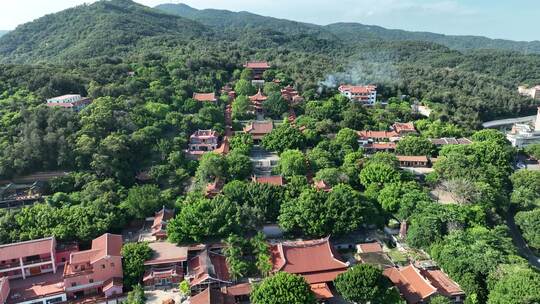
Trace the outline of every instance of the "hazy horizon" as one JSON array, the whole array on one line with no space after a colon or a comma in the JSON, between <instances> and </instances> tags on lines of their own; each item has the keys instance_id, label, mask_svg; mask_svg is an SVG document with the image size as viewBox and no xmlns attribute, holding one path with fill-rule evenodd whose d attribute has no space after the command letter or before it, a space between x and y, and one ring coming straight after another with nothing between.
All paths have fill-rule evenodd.
<instances>
[{"instance_id":1,"label":"hazy horizon","mask_svg":"<svg viewBox=\"0 0 540 304\"><path fill-rule=\"evenodd\" d=\"M485 36L490 38L523 41L540 40L537 30L540 26L540 22L536 15L540 13L540 9L533 0L504 1L507 3L494 3L488 0L477 0L473 2L465 0L341 0L339 5L326 0L299 0L295 1L275 0L261 0L256 2L245 0L190 0L178 1L156 0L136 0L136 2L152 7L166 3L183 3L198 9L214 8L235 11L248 11L256 14L323 25L339 22L355 22L364 24L381 26L386 28L439 33L449 35L466 35ZM56 0L52 1L30 0L9 1L1 5L0 18L0 30L13 30L16 26L33 20L47 14L56 12L85 3L91 3L96 1L74 0Z\"/></svg>"}]
</instances>

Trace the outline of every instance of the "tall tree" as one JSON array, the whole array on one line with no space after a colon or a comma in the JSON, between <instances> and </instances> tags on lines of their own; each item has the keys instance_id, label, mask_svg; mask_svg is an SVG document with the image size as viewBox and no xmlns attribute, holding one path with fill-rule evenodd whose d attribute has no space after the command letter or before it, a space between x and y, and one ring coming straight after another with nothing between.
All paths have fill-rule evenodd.
<instances>
[{"instance_id":1,"label":"tall tree","mask_svg":"<svg viewBox=\"0 0 540 304\"><path fill-rule=\"evenodd\" d=\"M261 283L254 285L253 290L250 296L251 303L256 304L281 304L285 303L296 304L316 304L316 299L305 279L301 276L284 272L279 272L279 273L264 279Z\"/></svg>"}]
</instances>

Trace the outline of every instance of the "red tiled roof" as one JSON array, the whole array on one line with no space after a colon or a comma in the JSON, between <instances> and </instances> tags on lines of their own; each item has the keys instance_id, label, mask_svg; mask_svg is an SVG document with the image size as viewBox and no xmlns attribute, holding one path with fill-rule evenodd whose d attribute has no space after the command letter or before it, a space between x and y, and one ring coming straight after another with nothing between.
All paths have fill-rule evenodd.
<instances>
[{"instance_id":1,"label":"red tiled roof","mask_svg":"<svg viewBox=\"0 0 540 304\"><path fill-rule=\"evenodd\" d=\"M189 274L194 278L190 281L190 285L193 286L199 285L208 279L212 279L227 282L229 281L229 273L227 264L225 256L213 252L211 251L205 250L198 255L190 260L189 260L188 264Z\"/></svg>"},{"instance_id":2,"label":"red tiled roof","mask_svg":"<svg viewBox=\"0 0 540 304\"><path fill-rule=\"evenodd\" d=\"M262 184L269 184L278 186L282 186L284 185L284 181L282 176L260 176L258 177L254 177L253 180L254 182Z\"/></svg>"},{"instance_id":3,"label":"red tiled roof","mask_svg":"<svg viewBox=\"0 0 540 304\"><path fill-rule=\"evenodd\" d=\"M319 190L322 190L328 192L332 190L332 187L326 184L327 183L323 180L320 180L315 182L315 188Z\"/></svg>"},{"instance_id":4,"label":"red tiled roof","mask_svg":"<svg viewBox=\"0 0 540 304\"><path fill-rule=\"evenodd\" d=\"M334 296L326 283L318 283L316 284L311 284L310 286L311 290L315 295L317 299L323 299L321 300L333 298Z\"/></svg>"},{"instance_id":5,"label":"red tiled roof","mask_svg":"<svg viewBox=\"0 0 540 304\"><path fill-rule=\"evenodd\" d=\"M214 154L215 153L223 155L228 154L230 151L230 143L228 139L228 137L224 137L224 139L220 146L214 150Z\"/></svg>"},{"instance_id":6,"label":"red tiled roof","mask_svg":"<svg viewBox=\"0 0 540 304\"><path fill-rule=\"evenodd\" d=\"M171 263L187 261L188 251L188 247L181 247L171 243L167 242L154 242L147 245L153 250L153 255L150 260L144 262L144 265L153 265L165 263Z\"/></svg>"},{"instance_id":7,"label":"red tiled roof","mask_svg":"<svg viewBox=\"0 0 540 304\"><path fill-rule=\"evenodd\" d=\"M204 102L209 101L207 102L212 102L216 101L216 98L215 93L211 92L213 93L194 93L192 98L198 101Z\"/></svg>"},{"instance_id":8,"label":"red tiled roof","mask_svg":"<svg viewBox=\"0 0 540 304\"><path fill-rule=\"evenodd\" d=\"M197 130L197 131L193 133L190 137L191 138L213 138L218 136L216 131L212 130Z\"/></svg>"},{"instance_id":9,"label":"red tiled roof","mask_svg":"<svg viewBox=\"0 0 540 304\"><path fill-rule=\"evenodd\" d=\"M436 288L440 294L446 297L452 297L458 295L463 295L464 293L458 284L448 277L445 273L438 269L433 270L420 270L421 273L426 279L430 281L432 285Z\"/></svg>"},{"instance_id":10,"label":"red tiled roof","mask_svg":"<svg viewBox=\"0 0 540 304\"><path fill-rule=\"evenodd\" d=\"M15 279L9 280L10 290L11 290L10 295L12 296L16 294L18 295L16 299L12 298L6 302L9 304L14 303L19 303L46 296L52 296L52 295L64 293L64 286L63 273L61 268L58 268L56 273L49 273L36 276L27 277L26 279Z\"/></svg>"},{"instance_id":11,"label":"red tiled roof","mask_svg":"<svg viewBox=\"0 0 540 304\"><path fill-rule=\"evenodd\" d=\"M228 287L224 287L221 289L222 293L223 293L229 296L239 296L248 295L251 293L252 287L250 283L241 283L243 284L239 284Z\"/></svg>"},{"instance_id":12,"label":"red tiled roof","mask_svg":"<svg viewBox=\"0 0 540 304\"><path fill-rule=\"evenodd\" d=\"M255 121L250 124L244 128L244 132L250 133L254 135L258 134L259 135L264 135L270 133L273 129L273 122L271 121Z\"/></svg>"},{"instance_id":13,"label":"red tiled roof","mask_svg":"<svg viewBox=\"0 0 540 304\"><path fill-rule=\"evenodd\" d=\"M260 89L259 89L258 93L254 95L249 97L250 101L257 101L261 102L267 100L267 96L266 96L262 93Z\"/></svg>"},{"instance_id":14,"label":"red tiled roof","mask_svg":"<svg viewBox=\"0 0 540 304\"><path fill-rule=\"evenodd\" d=\"M361 253L375 253L382 252L382 248L380 244L377 242L372 242L368 243L362 243L357 245L357 247Z\"/></svg>"},{"instance_id":15,"label":"red tiled roof","mask_svg":"<svg viewBox=\"0 0 540 304\"><path fill-rule=\"evenodd\" d=\"M264 61L252 61L250 62L246 62L244 65L245 68L252 69L267 69L271 67L268 62Z\"/></svg>"},{"instance_id":16,"label":"red tiled roof","mask_svg":"<svg viewBox=\"0 0 540 304\"><path fill-rule=\"evenodd\" d=\"M416 132L416 130L414 125L412 122L406 123L401 123L397 122L392 125L392 129L396 131L397 133L408 132Z\"/></svg>"},{"instance_id":17,"label":"red tiled roof","mask_svg":"<svg viewBox=\"0 0 540 304\"><path fill-rule=\"evenodd\" d=\"M163 207L160 211L156 212L153 223L152 227L151 227L153 235L157 234L161 232L165 232L166 226L167 221L168 221L174 217L174 210Z\"/></svg>"},{"instance_id":18,"label":"red tiled roof","mask_svg":"<svg viewBox=\"0 0 540 304\"><path fill-rule=\"evenodd\" d=\"M363 139L380 138L388 138L399 137L398 133L394 131L373 131L365 130L363 131L358 131L357 133L359 137Z\"/></svg>"},{"instance_id":19,"label":"red tiled roof","mask_svg":"<svg viewBox=\"0 0 540 304\"><path fill-rule=\"evenodd\" d=\"M383 274L388 277L399 290L408 303L417 303L425 300L437 292L437 289L427 281L413 265L401 268L390 267L384 270Z\"/></svg>"},{"instance_id":20,"label":"red tiled roof","mask_svg":"<svg viewBox=\"0 0 540 304\"><path fill-rule=\"evenodd\" d=\"M3 245L0 245L0 261L7 261L13 259L17 259L35 255L49 254L55 250L56 242L53 236L52 237L40 239L21 242Z\"/></svg>"},{"instance_id":21,"label":"red tiled roof","mask_svg":"<svg viewBox=\"0 0 540 304\"><path fill-rule=\"evenodd\" d=\"M428 162L428 158L425 156L408 156L398 155L397 157L398 161L403 162L423 162L427 163Z\"/></svg>"},{"instance_id":22,"label":"red tiled roof","mask_svg":"<svg viewBox=\"0 0 540 304\"><path fill-rule=\"evenodd\" d=\"M107 233L93 240L91 249L83 251L71 253L70 262L72 264L84 263L87 262L92 263L97 260L101 259L107 256L121 256L121 250L123 242L121 237L123 236Z\"/></svg>"},{"instance_id":23,"label":"red tiled roof","mask_svg":"<svg viewBox=\"0 0 540 304\"><path fill-rule=\"evenodd\" d=\"M346 85L342 85L337 89L341 92L347 92L349 91L354 94L369 93L377 89L377 87L373 85L361 86Z\"/></svg>"},{"instance_id":24,"label":"red tiled roof","mask_svg":"<svg viewBox=\"0 0 540 304\"><path fill-rule=\"evenodd\" d=\"M396 143L390 142L384 142L382 143L371 143L364 146L364 148L369 149L379 150L396 149Z\"/></svg>"},{"instance_id":25,"label":"red tiled roof","mask_svg":"<svg viewBox=\"0 0 540 304\"><path fill-rule=\"evenodd\" d=\"M207 288L198 294L190 298L190 303L193 304L223 304L227 303L227 301L226 297L220 290L216 289Z\"/></svg>"},{"instance_id":26,"label":"red tiled roof","mask_svg":"<svg viewBox=\"0 0 540 304\"><path fill-rule=\"evenodd\" d=\"M273 267L273 272L282 271L303 275L309 283L316 283L332 281L338 274L346 271L348 264L341 261L335 257L336 255L328 239L328 238L309 241L285 242L276 244L271 246L271 252Z\"/></svg>"}]
</instances>

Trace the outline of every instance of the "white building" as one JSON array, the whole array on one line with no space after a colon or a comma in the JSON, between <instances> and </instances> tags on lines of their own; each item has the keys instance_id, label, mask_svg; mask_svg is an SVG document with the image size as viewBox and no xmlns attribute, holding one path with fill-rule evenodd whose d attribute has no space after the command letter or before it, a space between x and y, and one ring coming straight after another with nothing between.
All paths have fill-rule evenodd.
<instances>
[{"instance_id":1,"label":"white building","mask_svg":"<svg viewBox=\"0 0 540 304\"><path fill-rule=\"evenodd\" d=\"M377 95L377 87L373 85L361 86L345 85L341 85L338 89L342 96L349 98L351 100L360 102L365 105L372 105L376 103Z\"/></svg>"},{"instance_id":2,"label":"white building","mask_svg":"<svg viewBox=\"0 0 540 304\"><path fill-rule=\"evenodd\" d=\"M510 141L513 146L518 148L526 146L531 144L540 143L540 106L534 123L534 127L532 124L515 124L512 129L507 135L507 139Z\"/></svg>"},{"instance_id":3,"label":"white building","mask_svg":"<svg viewBox=\"0 0 540 304\"><path fill-rule=\"evenodd\" d=\"M527 96L532 98L535 99L540 100L540 85L537 85L537 86L530 88L526 86L519 86L518 89L519 94L523 96Z\"/></svg>"},{"instance_id":4,"label":"white building","mask_svg":"<svg viewBox=\"0 0 540 304\"><path fill-rule=\"evenodd\" d=\"M83 97L77 94L72 94L68 95L65 95L47 99L47 106L52 107L58 107L69 108L74 110L79 111L91 103L91 99L87 97Z\"/></svg>"}]
</instances>

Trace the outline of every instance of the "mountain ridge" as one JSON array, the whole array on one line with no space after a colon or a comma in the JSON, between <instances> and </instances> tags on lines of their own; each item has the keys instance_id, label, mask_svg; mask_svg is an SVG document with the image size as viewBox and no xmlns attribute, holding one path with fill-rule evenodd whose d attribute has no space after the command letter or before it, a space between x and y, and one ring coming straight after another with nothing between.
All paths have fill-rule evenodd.
<instances>
[{"instance_id":1,"label":"mountain ridge","mask_svg":"<svg viewBox=\"0 0 540 304\"><path fill-rule=\"evenodd\" d=\"M31 62L38 58L45 61L50 59L61 60L68 60L74 58L89 58L103 56L118 56L128 53L142 43L149 39L168 36L177 39L186 39L206 33L210 34L211 30L197 22L184 18L164 13L136 3L130 0L113 0L109 1L99 1L89 5L85 4L70 8L57 13L46 15L33 21L19 26L14 30L0 37L0 57L0 61L23 62Z\"/></svg>"},{"instance_id":2,"label":"mountain ridge","mask_svg":"<svg viewBox=\"0 0 540 304\"><path fill-rule=\"evenodd\" d=\"M263 27L275 29L286 32L294 32L291 28L295 26L306 31L319 33L321 37L347 37L346 39L353 37L355 43L379 39L390 41L425 41L444 45L452 49L463 51L482 49L494 49L527 53L540 53L540 41L517 41L502 39L494 39L482 36L466 35L450 35L421 31L410 31L399 29L388 29L381 26L364 24L352 22L341 22L324 25L319 25L259 15L243 11L235 12L227 10L207 9L197 9L185 4L161 4L154 7L159 10L194 20L209 26L218 28L235 26L254 27Z\"/></svg>"}]
</instances>

